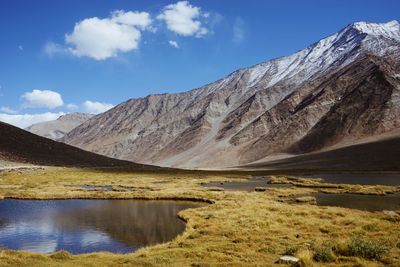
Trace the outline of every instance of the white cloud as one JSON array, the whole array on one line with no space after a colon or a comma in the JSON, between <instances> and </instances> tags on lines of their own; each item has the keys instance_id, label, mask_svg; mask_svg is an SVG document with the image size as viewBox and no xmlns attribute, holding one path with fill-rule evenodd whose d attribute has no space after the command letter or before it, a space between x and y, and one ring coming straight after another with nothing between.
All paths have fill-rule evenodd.
<instances>
[{"instance_id":1,"label":"white cloud","mask_svg":"<svg viewBox=\"0 0 400 267\"><path fill-rule=\"evenodd\" d=\"M79 108L76 104L70 103L71 104L67 104L66 107L67 109L73 111L71 110L75 110Z\"/></svg>"},{"instance_id":2,"label":"white cloud","mask_svg":"<svg viewBox=\"0 0 400 267\"><path fill-rule=\"evenodd\" d=\"M65 115L65 113L61 112L57 113L47 112L46 113L36 114L21 114L15 115L0 113L0 121L6 122L7 123L21 128L25 128L33 124L41 122L54 120L63 115Z\"/></svg>"},{"instance_id":3,"label":"white cloud","mask_svg":"<svg viewBox=\"0 0 400 267\"><path fill-rule=\"evenodd\" d=\"M4 106L3 105L0 109L0 112L2 112L10 114L16 114L17 112L17 111L11 108Z\"/></svg>"},{"instance_id":4,"label":"white cloud","mask_svg":"<svg viewBox=\"0 0 400 267\"><path fill-rule=\"evenodd\" d=\"M240 44L244 41L245 37L245 30L244 28L245 24L243 20L239 17L237 19L236 17L233 27L233 42L236 44Z\"/></svg>"},{"instance_id":5,"label":"white cloud","mask_svg":"<svg viewBox=\"0 0 400 267\"><path fill-rule=\"evenodd\" d=\"M46 108L53 109L59 107L63 105L63 101L61 95L58 93L53 91L47 90L38 90L36 89L31 92L26 92L25 94L21 95L25 102L23 104L23 108Z\"/></svg>"},{"instance_id":6,"label":"white cloud","mask_svg":"<svg viewBox=\"0 0 400 267\"><path fill-rule=\"evenodd\" d=\"M67 52L67 50L60 45L53 42L47 42L44 47L44 51L47 55L51 57L52 56L56 54L63 53Z\"/></svg>"},{"instance_id":7,"label":"white cloud","mask_svg":"<svg viewBox=\"0 0 400 267\"><path fill-rule=\"evenodd\" d=\"M150 30L152 21L150 17L149 13L118 10L111 13L111 17L102 19L95 17L85 19L75 24L73 32L65 35L65 39L66 43L72 46L68 50L76 56L80 57L84 56L99 60L104 60L108 58L117 56L119 52L128 52L137 48L141 38L141 31L148 29Z\"/></svg>"},{"instance_id":8,"label":"white cloud","mask_svg":"<svg viewBox=\"0 0 400 267\"><path fill-rule=\"evenodd\" d=\"M152 20L149 13L145 12L130 11L126 12L122 10L117 10L112 12L112 16L111 20L117 23L119 23L136 27L142 30L145 30L150 28L152 23Z\"/></svg>"},{"instance_id":9,"label":"white cloud","mask_svg":"<svg viewBox=\"0 0 400 267\"><path fill-rule=\"evenodd\" d=\"M18 48L20 51L23 51L24 49L22 45L19 45Z\"/></svg>"},{"instance_id":10,"label":"white cloud","mask_svg":"<svg viewBox=\"0 0 400 267\"><path fill-rule=\"evenodd\" d=\"M200 19L203 17L205 18L210 15L207 13L203 13L199 7L193 6L187 1L180 1L175 4L171 4L166 6L161 14L157 16L157 19L165 21L168 29L180 35L185 36L192 36L201 37L208 33L208 30L202 26Z\"/></svg>"},{"instance_id":11,"label":"white cloud","mask_svg":"<svg viewBox=\"0 0 400 267\"><path fill-rule=\"evenodd\" d=\"M180 48L178 43L176 41L170 40L169 43L170 45L176 48Z\"/></svg>"},{"instance_id":12,"label":"white cloud","mask_svg":"<svg viewBox=\"0 0 400 267\"><path fill-rule=\"evenodd\" d=\"M89 101L85 101L83 105L87 113L96 114L102 113L114 107L114 105L106 103L97 102L87 100Z\"/></svg>"}]
</instances>

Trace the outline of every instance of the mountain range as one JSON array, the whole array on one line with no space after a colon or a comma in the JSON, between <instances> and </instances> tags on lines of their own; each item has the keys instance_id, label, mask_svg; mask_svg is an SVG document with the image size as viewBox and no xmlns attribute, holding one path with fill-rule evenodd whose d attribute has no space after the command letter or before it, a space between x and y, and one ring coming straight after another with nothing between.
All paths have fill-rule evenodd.
<instances>
[{"instance_id":1,"label":"mountain range","mask_svg":"<svg viewBox=\"0 0 400 267\"><path fill-rule=\"evenodd\" d=\"M217 81L183 93L150 95L143 98L131 99L106 112L89 119L65 135L61 141L93 152L116 158L148 164L185 168L223 168L289 157L296 155L339 148L395 132L400 125L400 25L396 20L385 23L358 22L349 25L338 32L319 41L289 56L278 58L247 68L240 69Z\"/></svg>"},{"instance_id":2,"label":"mountain range","mask_svg":"<svg viewBox=\"0 0 400 267\"><path fill-rule=\"evenodd\" d=\"M77 113L71 113L64 115L60 116L58 119L50 121L43 122L31 125L24 130L26 130L37 135L45 137L51 139L56 140L62 138L66 134L93 116L92 114L82 113L75 112Z\"/></svg>"}]
</instances>

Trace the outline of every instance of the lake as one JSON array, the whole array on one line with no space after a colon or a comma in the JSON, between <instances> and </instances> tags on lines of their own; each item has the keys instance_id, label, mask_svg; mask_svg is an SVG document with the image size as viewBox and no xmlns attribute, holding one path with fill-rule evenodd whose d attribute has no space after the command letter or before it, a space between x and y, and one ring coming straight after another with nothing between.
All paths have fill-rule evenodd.
<instances>
[{"instance_id":1,"label":"lake","mask_svg":"<svg viewBox=\"0 0 400 267\"><path fill-rule=\"evenodd\" d=\"M83 200L79 199L69 200L17 200L8 199L0 201L0 247L17 250L25 250L34 252L49 253L59 250L66 250L74 254L107 251L117 253L127 253L132 252L144 246L166 242L173 239L184 231L186 225L176 216L181 210L203 206L203 203L180 201L117 200Z\"/></svg>"}]
</instances>

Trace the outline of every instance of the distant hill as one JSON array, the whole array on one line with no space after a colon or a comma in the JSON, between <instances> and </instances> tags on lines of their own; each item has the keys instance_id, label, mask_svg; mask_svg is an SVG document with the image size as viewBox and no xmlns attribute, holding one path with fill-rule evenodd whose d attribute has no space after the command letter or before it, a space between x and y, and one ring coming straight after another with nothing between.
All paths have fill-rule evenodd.
<instances>
[{"instance_id":1,"label":"distant hill","mask_svg":"<svg viewBox=\"0 0 400 267\"><path fill-rule=\"evenodd\" d=\"M23 163L27 163L50 166L87 167L123 167L137 169L150 169L155 167L133 163L133 162L119 160L110 158L86 151L80 149L72 146L61 143L42 137L36 135L8 124L0 122L0 161L7 161Z\"/></svg>"},{"instance_id":2,"label":"distant hill","mask_svg":"<svg viewBox=\"0 0 400 267\"><path fill-rule=\"evenodd\" d=\"M71 113L61 116L57 119L52 121L48 121L34 124L24 129L30 132L50 139L56 140L62 138L66 134L81 124L89 119L95 115L84 113Z\"/></svg>"}]
</instances>

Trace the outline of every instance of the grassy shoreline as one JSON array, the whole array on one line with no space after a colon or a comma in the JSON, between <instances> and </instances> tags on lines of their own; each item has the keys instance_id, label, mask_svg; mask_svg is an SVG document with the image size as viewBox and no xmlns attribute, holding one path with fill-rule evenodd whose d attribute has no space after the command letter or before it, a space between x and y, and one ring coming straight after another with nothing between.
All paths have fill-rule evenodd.
<instances>
[{"instance_id":1,"label":"grassy shoreline","mask_svg":"<svg viewBox=\"0 0 400 267\"><path fill-rule=\"evenodd\" d=\"M171 242L143 248L133 253L121 255L104 252L88 254L72 255L66 252L58 252L48 255L20 251L0 250L0 266L184 266L258 266L273 265L282 255L290 253L300 258L304 266L371 266L400 266L400 223L397 218L380 212L369 212L333 207L320 207L306 203L294 204L287 201L297 196L326 191L333 193L343 192L368 193L372 194L398 192L400 188L389 186L347 186L325 188L319 181L314 181L310 184L302 184L298 180L293 188L268 188L261 192L248 192L214 191L210 188L201 187L201 183L216 181L230 181L250 177L233 173L227 174L188 172L135 172L56 168L0 173L0 198L31 199L115 199L186 200L203 201L214 204L182 211L177 215L186 222L186 230ZM385 250L379 258L370 258L351 252L352 236L358 235L364 240L376 243L377 249L385 245ZM84 185L111 186L112 191L88 191L78 186ZM331 254L334 258L322 257ZM288 178L286 182L295 183Z\"/></svg>"}]
</instances>

